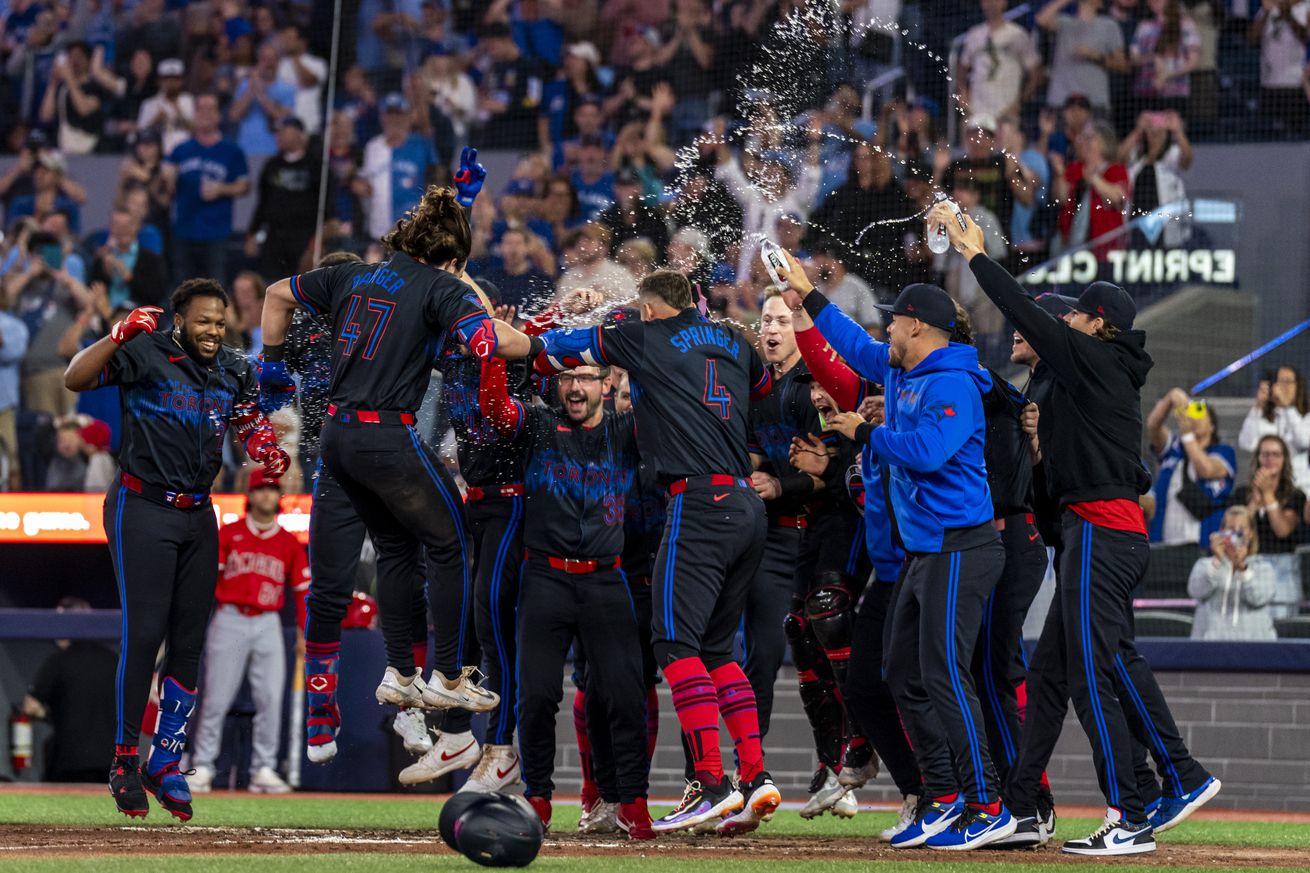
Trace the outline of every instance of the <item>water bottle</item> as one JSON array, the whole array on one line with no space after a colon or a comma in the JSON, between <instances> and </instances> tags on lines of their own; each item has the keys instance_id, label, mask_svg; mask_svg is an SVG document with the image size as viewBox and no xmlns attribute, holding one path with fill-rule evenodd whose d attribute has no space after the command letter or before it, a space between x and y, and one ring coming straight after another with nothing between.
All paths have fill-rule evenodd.
<instances>
[{"instance_id":1,"label":"water bottle","mask_svg":"<svg viewBox=\"0 0 1310 873\"><path fill-rule=\"evenodd\" d=\"M785 290L788 286L787 280L783 279L779 271L787 268L787 261L783 248L771 240L765 238L761 243L760 256L772 281L774 288L780 291Z\"/></svg>"},{"instance_id":2,"label":"water bottle","mask_svg":"<svg viewBox=\"0 0 1310 873\"><path fill-rule=\"evenodd\" d=\"M948 251L950 247L949 237L944 226L940 226L934 231L930 230L927 232L929 249L936 254L942 254ZM934 194L935 203L949 203L962 230L967 229L964 221L962 212L956 203L948 198L944 193L939 191Z\"/></svg>"}]
</instances>

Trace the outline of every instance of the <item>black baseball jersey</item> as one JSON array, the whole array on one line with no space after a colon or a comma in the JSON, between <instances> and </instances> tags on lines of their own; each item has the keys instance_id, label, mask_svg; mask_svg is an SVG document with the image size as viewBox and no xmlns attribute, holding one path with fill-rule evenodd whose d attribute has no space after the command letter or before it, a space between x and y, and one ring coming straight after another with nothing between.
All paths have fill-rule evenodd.
<instances>
[{"instance_id":1,"label":"black baseball jersey","mask_svg":"<svg viewBox=\"0 0 1310 873\"><path fill-rule=\"evenodd\" d=\"M490 420L482 414L479 401L482 360L452 343L443 353L440 364L442 376L442 396L448 418L455 435L458 460L462 476L469 485L480 487L514 484L523 482L523 463L526 434L509 440L501 437ZM522 361L510 361L507 365L511 393L523 404L528 403L526 364Z\"/></svg>"},{"instance_id":2,"label":"black baseball jersey","mask_svg":"<svg viewBox=\"0 0 1310 873\"><path fill-rule=\"evenodd\" d=\"M995 518L1003 518L1015 514L1032 512L1033 479L1028 437L1022 430L1021 413L1028 400L1016 388L991 369L992 387L983 397L986 429L984 453Z\"/></svg>"},{"instance_id":3,"label":"black baseball jersey","mask_svg":"<svg viewBox=\"0 0 1310 873\"><path fill-rule=\"evenodd\" d=\"M586 365L623 367L629 375L642 459L653 466L661 483L700 475L722 474L748 478L753 470L747 448L749 401L765 396L771 388L771 376L749 343L735 330L705 318L693 307L673 317L647 322L628 321L604 327L552 330L542 334L547 364L556 370Z\"/></svg>"},{"instance_id":4,"label":"black baseball jersey","mask_svg":"<svg viewBox=\"0 0 1310 873\"><path fill-rule=\"evenodd\" d=\"M208 366L195 361L173 338L168 330L137 336L119 348L99 376L98 385L119 385L122 423L119 463L122 470L159 489L208 494L221 467L223 446L229 422L237 406L258 403L258 377L253 367L240 351L224 346Z\"/></svg>"},{"instance_id":5,"label":"black baseball jersey","mask_svg":"<svg viewBox=\"0 0 1310 873\"><path fill-rule=\"evenodd\" d=\"M301 417L301 444L312 458L319 455L319 436L326 414L331 386L333 341L334 337L331 326L326 319L310 315L307 311L298 310L294 315L285 340L284 359L288 371L300 375L300 380L297 395Z\"/></svg>"},{"instance_id":6,"label":"black baseball jersey","mask_svg":"<svg viewBox=\"0 0 1310 873\"><path fill-rule=\"evenodd\" d=\"M655 555L658 550L666 520L668 498L666 490L660 486L653 467L641 460L632 488L628 491L625 505L623 567L628 576L647 577L651 575Z\"/></svg>"},{"instance_id":7,"label":"black baseball jersey","mask_svg":"<svg viewBox=\"0 0 1310 873\"><path fill-rule=\"evenodd\" d=\"M789 461L791 442L794 437L820 433L821 429L818 413L811 402L809 382L797 378L810 372L801 360L780 376L774 377L772 390L768 395L752 402L750 412L751 440L748 446L751 453L763 456L765 462L761 469L779 478L798 473ZM811 496L783 497L765 502L769 516L794 516L804 513Z\"/></svg>"},{"instance_id":8,"label":"black baseball jersey","mask_svg":"<svg viewBox=\"0 0 1310 873\"><path fill-rule=\"evenodd\" d=\"M298 302L316 316L330 315L335 341L332 358L331 402L350 409L412 411L418 408L427 389L431 366L452 334L482 360L495 353L496 337L491 320L473 289L454 275L423 264L402 253L395 253L389 260L375 264L345 264L319 269L291 278L291 290Z\"/></svg>"}]
</instances>

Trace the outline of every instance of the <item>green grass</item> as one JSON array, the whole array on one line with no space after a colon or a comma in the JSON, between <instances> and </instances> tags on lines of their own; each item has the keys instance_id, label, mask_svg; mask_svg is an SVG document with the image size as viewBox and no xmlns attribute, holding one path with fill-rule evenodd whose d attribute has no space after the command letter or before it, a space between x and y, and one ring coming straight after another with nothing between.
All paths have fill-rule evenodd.
<instances>
[{"instance_id":1,"label":"green grass","mask_svg":"<svg viewBox=\"0 0 1310 873\"><path fill-rule=\"evenodd\" d=\"M351 799L290 796L286 797L254 797L241 793L219 793L196 799L194 825L220 827L266 827L348 829L435 830L440 808L439 801L407 797L392 799ZM128 821L116 812L108 795L23 793L0 793L0 824L41 824L83 826L132 826L173 827L179 824L153 805L149 819ZM1271 848L1302 848L1310 846L1310 825L1293 825L1254 821L1190 821L1160 838L1161 844L1194 843ZM795 811L782 810L762 832L773 835L870 837L893 822L893 813L861 812L855 820L847 821L826 816L811 822L802 821ZM1059 833L1064 837L1089 834L1100 822L1091 819L1060 818ZM553 828L558 832L572 831L577 824L578 807L561 805L555 809ZM658 814L665 808L657 807L652 811Z\"/></svg>"}]
</instances>

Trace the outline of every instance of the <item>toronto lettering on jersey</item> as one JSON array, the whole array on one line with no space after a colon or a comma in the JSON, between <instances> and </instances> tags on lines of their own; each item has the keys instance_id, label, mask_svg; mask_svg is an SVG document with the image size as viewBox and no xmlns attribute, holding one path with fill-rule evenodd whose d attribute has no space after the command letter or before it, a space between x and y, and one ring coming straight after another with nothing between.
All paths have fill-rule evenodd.
<instances>
[{"instance_id":1,"label":"toronto lettering on jersey","mask_svg":"<svg viewBox=\"0 0 1310 873\"><path fill-rule=\"evenodd\" d=\"M739 342L732 333L720 327L708 324L687 327L670 337L670 342L679 352L684 354L697 346L712 345L722 348L734 357L738 355L740 347Z\"/></svg>"},{"instance_id":2,"label":"toronto lettering on jersey","mask_svg":"<svg viewBox=\"0 0 1310 873\"><path fill-rule=\"evenodd\" d=\"M551 448L535 452L533 461L526 473L525 484L528 491L547 491L556 496L588 501L599 500L607 496L624 495L631 489L633 481L633 471L629 469L606 469L593 464L582 467Z\"/></svg>"},{"instance_id":3,"label":"toronto lettering on jersey","mask_svg":"<svg viewBox=\"0 0 1310 873\"><path fill-rule=\"evenodd\" d=\"M234 394L229 390L218 385L205 392L197 392L194 386L180 381L170 380L160 383L136 383L127 392L127 404L130 411L137 416L173 418L189 424L195 424L205 420L213 421L220 430L231 415Z\"/></svg>"}]
</instances>

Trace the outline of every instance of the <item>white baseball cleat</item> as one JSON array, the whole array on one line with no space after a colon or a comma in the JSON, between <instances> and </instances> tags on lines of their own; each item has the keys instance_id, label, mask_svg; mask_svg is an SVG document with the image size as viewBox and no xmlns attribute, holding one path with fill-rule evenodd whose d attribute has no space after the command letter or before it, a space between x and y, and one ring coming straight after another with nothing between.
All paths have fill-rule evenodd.
<instances>
[{"instance_id":1,"label":"white baseball cleat","mask_svg":"<svg viewBox=\"0 0 1310 873\"><path fill-rule=\"evenodd\" d=\"M831 814L838 817L847 819L854 818L858 813L859 807L853 790L847 789L843 794L833 805L829 810Z\"/></svg>"},{"instance_id":2,"label":"white baseball cleat","mask_svg":"<svg viewBox=\"0 0 1310 873\"><path fill-rule=\"evenodd\" d=\"M209 793L212 788L212 783L216 773L212 766L198 765L187 778L187 782L192 794L203 793Z\"/></svg>"},{"instance_id":3,"label":"white baseball cleat","mask_svg":"<svg viewBox=\"0 0 1310 873\"><path fill-rule=\"evenodd\" d=\"M903 831L915 821L919 799L917 795L906 795L896 823L891 827L879 832L878 839L885 842L890 842L892 838Z\"/></svg>"},{"instance_id":4,"label":"white baseball cleat","mask_svg":"<svg viewBox=\"0 0 1310 873\"><path fill-rule=\"evenodd\" d=\"M326 743L306 746L306 756L311 763L320 764L329 762L337 755L337 745L334 739Z\"/></svg>"},{"instance_id":5,"label":"white baseball cleat","mask_svg":"<svg viewBox=\"0 0 1310 873\"><path fill-rule=\"evenodd\" d=\"M820 816L834 806L847 791L838 781L837 776L825 766L821 765L814 774L810 784L810 797L799 813L800 817L807 820Z\"/></svg>"},{"instance_id":6,"label":"white baseball cleat","mask_svg":"<svg viewBox=\"0 0 1310 873\"><path fill-rule=\"evenodd\" d=\"M272 767L265 766L259 768L252 774L248 786L248 790L253 793L274 794L283 794L292 792L292 787L282 779Z\"/></svg>"},{"instance_id":7,"label":"white baseball cleat","mask_svg":"<svg viewBox=\"0 0 1310 873\"><path fill-rule=\"evenodd\" d=\"M423 711L418 709L403 709L395 716L392 726L393 732L402 738L405 750L416 755L424 754L432 749L433 743Z\"/></svg>"},{"instance_id":8,"label":"white baseball cleat","mask_svg":"<svg viewBox=\"0 0 1310 873\"><path fill-rule=\"evenodd\" d=\"M519 783L521 774L519 758L515 747L511 745L488 745L483 747L481 759L459 792L486 793L501 791Z\"/></svg>"},{"instance_id":9,"label":"white baseball cleat","mask_svg":"<svg viewBox=\"0 0 1310 873\"><path fill-rule=\"evenodd\" d=\"M482 751L471 732L466 731L458 734L438 733L433 747L415 762L402 770L398 777L400 784L411 785L431 781L454 770L465 769L477 763Z\"/></svg>"},{"instance_id":10,"label":"white baseball cleat","mask_svg":"<svg viewBox=\"0 0 1310 873\"><path fill-rule=\"evenodd\" d=\"M462 668L460 675L455 680L447 679L441 671L433 670L425 689L424 696L430 708L459 708L474 712L487 712L496 708L500 701L499 695L479 686L475 674L481 674L476 666L467 666Z\"/></svg>"},{"instance_id":11,"label":"white baseball cleat","mask_svg":"<svg viewBox=\"0 0 1310 873\"><path fill-rule=\"evenodd\" d=\"M426 708L425 698L426 684L418 673L408 677L402 676L395 667L387 666L383 679L375 691L375 697L378 703L395 705L404 708Z\"/></svg>"},{"instance_id":12,"label":"white baseball cleat","mask_svg":"<svg viewBox=\"0 0 1310 873\"><path fill-rule=\"evenodd\" d=\"M583 809L578 828L578 833L592 835L613 834L619 831L617 816L618 804L610 803L598 798L591 806Z\"/></svg>"}]
</instances>

